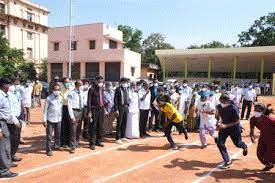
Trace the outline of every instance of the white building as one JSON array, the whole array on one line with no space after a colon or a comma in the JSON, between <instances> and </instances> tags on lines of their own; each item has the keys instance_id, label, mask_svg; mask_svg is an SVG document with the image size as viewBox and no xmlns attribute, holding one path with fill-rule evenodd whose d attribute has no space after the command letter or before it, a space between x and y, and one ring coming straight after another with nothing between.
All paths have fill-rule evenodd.
<instances>
[{"instance_id":1,"label":"white building","mask_svg":"<svg viewBox=\"0 0 275 183\"><path fill-rule=\"evenodd\" d=\"M3 32L7 39L9 40L10 46L12 48L22 49L24 51L25 57L27 60L31 61L37 65L40 64L42 59L47 58L48 54L48 34L47 36L48 28L48 16L49 12L47 8L41 6L33 3L27 0L0 0L0 31Z\"/></svg>"}]
</instances>

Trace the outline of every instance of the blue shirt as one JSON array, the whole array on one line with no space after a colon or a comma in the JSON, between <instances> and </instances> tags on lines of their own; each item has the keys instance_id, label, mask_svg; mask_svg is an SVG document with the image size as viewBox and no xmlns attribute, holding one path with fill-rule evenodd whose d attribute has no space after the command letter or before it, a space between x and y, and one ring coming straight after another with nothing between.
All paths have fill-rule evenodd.
<instances>
[{"instance_id":1,"label":"blue shirt","mask_svg":"<svg viewBox=\"0 0 275 183\"><path fill-rule=\"evenodd\" d=\"M6 122L11 124L15 124L19 123L18 119L14 116L11 113L11 111L10 102L8 98L8 93L7 95L4 91L0 90L0 118L1 120L5 120Z\"/></svg>"},{"instance_id":2,"label":"blue shirt","mask_svg":"<svg viewBox=\"0 0 275 183\"><path fill-rule=\"evenodd\" d=\"M222 108L220 104L217 107L219 113L222 120L223 125L224 124L228 124L236 122L240 119L239 116L239 112L238 108L234 105L231 104L230 106L223 108Z\"/></svg>"}]
</instances>

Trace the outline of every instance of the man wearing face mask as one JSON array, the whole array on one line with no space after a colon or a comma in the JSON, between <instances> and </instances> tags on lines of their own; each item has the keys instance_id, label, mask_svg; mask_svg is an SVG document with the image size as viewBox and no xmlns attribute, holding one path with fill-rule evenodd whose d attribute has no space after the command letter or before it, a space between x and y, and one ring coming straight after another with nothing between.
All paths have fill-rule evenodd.
<instances>
[{"instance_id":1,"label":"man wearing face mask","mask_svg":"<svg viewBox=\"0 0 275 183\"><path fill-rule=\"evenodd\" d=\"M84 98L84 107L83 111L82 120L84 123L83 131L82 135L83 139L88 139L88 122L89 124L88 115L87 105L88 103L88 92L90 87L89 85L89 81L87 80L83 80L83 85L81 89L83 90Z\"/></svg>"},{"instance_id":2,"label":"man wearing face mask","mask_svg":"<svg viewBox=\"0 0 275 183\"><path fill-rule=\"evenodd\" d=\"M75 89L71 91L68 95L68 110L70 118L70 141L69 145L70 147L70 151L68 151L72 154L75 153L75 149L80 146L79 145L80 135L81 131L82 117L84 105L84 95L82 89L81 91L81 86L82 88L83 84L81 80L77 80L75 83Z\"/></svg>"},{"instance_id":3,"label":"man wearing face mask","mask_svg":"<svg viewBox=\"0 0 275 183\"><path fill-rule=\"evenodd\" d=\"M103 125L105 112L105 108L106 102L104 97L104 93L103 89L104 85L104 81L102 76L97 76L93 85L89 90L88 95L88 116L91 120L92 119L89 130L91 131L89 132L90 138L90 148L91 150L95 150L96 146L105 147L102 143L102 138L103 134L102 133L103 129Z\"/></svg>"},{"instance_id":4,"label":"man wearing face mask","mask_svg":"<svg viewBox=\"0 0 275 183\"><path fill-rule=\"evenodd\" d=\"M25 85L25 97L24 106L26 111L25 120L27 124L30 123L30 111L32 104L32 98L33 86L30 80L27 80L26 84Z\"/></svg>"},{"instance_id":5,"label":"man wearing face mask","mask_svg":"<svg viewBox=\"0 0 275 183\"><path fill-rule=\"evenodd\" d=\"M125 136L126 127L127 123L127 119L129 111L129 107L130 101L128 85L127 80L126 78L121 78L120 83L120 87L117 88L115 92L114 101L114 108L116 112L117 118L116 137L116 142L117 144L121 144L123 143L122 140L125 141L126 141Z\"/></svg>"},{"instance_id":6,"label":"man wearing face mask","mask_svg":"<svg viewBox=\"0 0 275 183\"><path fill-rule=\"evenodd\" d=\"M46 152L47 156L53 156L52 149L52 143L51 145L52 137L52 133L54 130L55 141L54 146L55 150L62 150L61 145L61 138L60 140L61 134L61 129L62 109L62 98L59 84L56 83L53 87L53 89L52 94L48 96L45 103L44 114L44 126L46 129Z\"/></svg>"},{"instance_id":7,"label":"man wearing face mask","mask_svg":"<svg viewBox=\"0 0 275 183\"><path fill-rule=\"evenodd\" d=\"M248 88L243 90L243 92L242 96L243 102L241 114L241 120L243 120L246 109L247 109L246 116L246 120L248 120L250 116L251 111L253 103L254 102L257 95L256 94L255 90L254 90L252 85L249 85Z\"/></svg>"},{"instance_id":8,"label":"man wearing face mask","mask_svg":"<svg viewBox=\"0 0 275 183\"><path fill-rule=\"evenodd\" d=\"M158 90L159 86L158 81L159 80L155 79L153 81L153 86L150 87L151 97L151 107L152 111L151 112L151 116L149 120L149 130L151 130L153 125L153 120L155 120L155 124L154 131L158 131L160 128L160 124L158 118L159 113L158 111L153 104L153 103L157 97L158 95Z\"/></svg>"},{"instance_id":9,"label":"man wearing face mask","mask_svg":"<svg viewBox=\"0 0 275 183\"><path fill-rule=\"evenodd\" d=\"M217 128L219 132L218 134L217 145L223 158L224 162L224 163L221 168L225 169L229 168L232 164L232 162L229 157L226 146L225 147L226 140L229 135L232 140L235 146L243 149L243 154L245 157L248 153L247 145L242 141L241 130L239 115L238 108L234 105L232 104L228 95L221 95L220 100L221 104L217 106L218 114L218 119Z\"/></svg>"},{"instance_id":10,"label":"man wearing face mask","mask_svg":"<svg viewBox=\"0 0 275 183\"><path fill-rule=\"evenodd\" d=\"M106 108L107 114L105 114L105 116L104 121L105 119L104 126L104 134L112 134L113 130L113 123L115 119L114 102L114 97L115 93L113 89L113 86L111 82L107 82L105 85L104 97L106 102Z\"/></svg>"},{"instance_id":11,"label":"man wearing face mask","mask_svg":"<svg viewBox=\"0 0 275 183\"><path fill-rule=\"evenodd\" d=\"M33 94L34 102L33 106L35 107L35 103L38 103L38 106L41 107L41 93L43 88L41 83L40 83L38 79L35 81L35 83L33 87Z\"/></svg>"}]
</instances>

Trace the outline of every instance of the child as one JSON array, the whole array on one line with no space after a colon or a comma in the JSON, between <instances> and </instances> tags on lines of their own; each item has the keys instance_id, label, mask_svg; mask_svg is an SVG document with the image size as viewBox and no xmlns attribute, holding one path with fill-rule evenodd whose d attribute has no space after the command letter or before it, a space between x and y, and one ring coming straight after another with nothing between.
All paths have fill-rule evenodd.
<instances>
[{"instance_id":1,"label":"child","mask_svg":"<svg viewBox=\"0 0 275 183\"><path fill-rule=\"evenodd\" d=\"M180 133L184 133L186 141L188 139L188 135L186 130L183 125L183 118L177 110L173 105L167 102L165 97L158 97L157 100L158 106L161 112L167 117L168 121L163 126L164 132L166 137L169 142L171 147L173 150L177 150L178 148L174 142L171 135L171 130L174 125L178 130Z\"/></svg>"},{"instance_id":2,"label":"child","mask_svg":"<svg viewBox=\"0 0 275 183\"><path fill-rule=\"evenodd\" d=\"M53 156L51 144L53 130L54 130L55 136L55 149L58 150L62 150L60 146L61 146L60 140L61 130L62 110L62 105L63 107L62 100L59 83L53 86L53 90L52 94L47 97L45 105L44 114L44 126L46 129L46 150L47 156Z\"/></svg>"},{"instance_id":3,"label":"child","mask_svg":"<svg viewBox=\"0 0 275 183\"><path fill-rule=\"evenodd\" d=\"M201 98L197 108L199 113L200 113L200 131L199 135L201 143L201 148L203 149L207 147L206 136L207 132L208 133L213 137L214 137L216 142L217 138L216 136L215 138L216 123L217 121L215 117L216 111L215 104L207 100L207 96L201 96Z\"/></svg>"}]
</instances>

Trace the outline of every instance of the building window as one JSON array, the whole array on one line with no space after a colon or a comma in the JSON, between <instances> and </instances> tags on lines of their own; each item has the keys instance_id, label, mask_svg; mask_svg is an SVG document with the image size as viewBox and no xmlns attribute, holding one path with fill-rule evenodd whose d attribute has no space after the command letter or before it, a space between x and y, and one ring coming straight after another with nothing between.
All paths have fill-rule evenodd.
<instances>
[{"instance_id":1,"label":"building window","mask_svg":"<svg viewBox=\"0 0 275 183\"><path fill-rule=\"evenodd\" d=\"M28 27L29 29L33 29L34 27L32 25L28 25Z\"/></svg>"},{"instance_id":2,"label":"building window","mask_svg":"<svg viewBox=\"0 0 275 183\"><path fill-rule=\"evenodd\" d=\"M32 59L33 57L33 49L31 48L27 48L27 58Z\"/></svg>"},{"instance_id":3,"label":"building window","mask_svg":"<svg viewBox=\"0 0 275 183\"><path fill-rule=\"evenodd\" d=\"M134 77L135 75L135 67L131 67L131 76Z\"/></svg>"},{"instance_id":4,"label":"building window","mask_svg":"<svg viewBox=\"0 0 275 183\"><path fill-rule=\"evenodd\" d=\"M31 32L27 32L27 39L29 40L33 40L33 33Z\"/></svg>"},{"instance_id":5,"label":"building window","mask_svg":"<svg viewBox=\"0 0 275 183\"><path fill-rule=\"evenodd\" d=\"M90 51L92 49L96 49L96 41L95 40L91 40L89 41L89 45Z\"/></svg>"},{"instance_id":6,"label":"building window","mask_svg":"<svg viewBox=\"0 0 275 183\"><path fill-rule=\"evenodd\" d=\"M59 42L54 42L54 51L59 51Z\"/></svg>"},{"instance_id":7,"label":"building window","mask_svg":"<svg viewBox=\"0 0 275 183\"><path fill-rule=\"evenodd\" d=\"M117 49L117 42L116 41L110 40L109 43L109 49Z\"/></svg>"},{"instance_id":8,"label":"building window","mask_svg":"<svg viewBox=\"0 0 275 183\"><path fill-rule=\"evenodd\" d=\"M0 3L0 13L5 13L5 4Z\"/></svg>"},{"instance_id":9,"label":"building window","mask_svg":"<svg viewBox=\"0 0 275 183\"><path fill-rule=\"evenodd\" d=\"M0 33L3 33L5 36L5 25L0 25Z\"/></svg>"},{"instance_id":10,"label":"building window","mask_svg":"<svg viewBox=\"0 0 275 183\"><path fill-rule=\"evenodd\" d=\"M77 50L77 41L72 41L71 44L71 50Z\"/></svg>"},{"instance_id":11,"label":"building window","mask_svg":"<svg viewBox=\"0 0 275 183\"><path fill-rule=\"evenodd\" d=\"M35 15L29 12L27 12L27 20L33 22L34 16Z\"/></svg>"}]
</instances>

